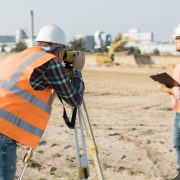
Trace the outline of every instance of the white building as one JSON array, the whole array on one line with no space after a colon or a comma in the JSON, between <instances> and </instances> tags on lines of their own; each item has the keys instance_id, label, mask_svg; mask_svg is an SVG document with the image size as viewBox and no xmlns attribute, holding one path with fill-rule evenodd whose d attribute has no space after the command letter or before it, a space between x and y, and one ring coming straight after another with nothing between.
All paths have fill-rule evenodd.
<instances>
[{"instance_id":1,"label":"white building","mask_svg":"<svg viewBox=\"0 0 180 180\"><path fill-rule=\"evenodd\" d=\"M18 29L18 31L17 29L15 33L16 43L18 43L22 40L28 39L28 36L27 35L23 29Z\"/></svg>"},{"instance_id":2,"label":"white building","mask_svg":"<svg viewBox=\"0 0 180 180\"><path fill-rule=\"evenodd\" d=\"M97 49L105 49L111 44L112 40L112 36L109 34L104 33L106 32L100 31L96 31L94 34L94 38L95 44L94 48Z\"/></svg>"},{"instance_id":3,"label":"white building","mask_svg":"<svg viewBox=\"0 0 180 180\"><path fill-rule=\"evenodd\" d=\"M155 50L160 52L159 53L162 55L177 55L180 53L176 52L175 45L172 40L172 37L169 38L171 39L170 41L165 43L161 42L154 42L153 37L153 33L151 32L141 32L137 29L131 29L127 32L129 33L125 33L122 35L126 35L132 38L133 40L133 41L126 44L126 47L133 47L138 48L141 52L143 54L151 54L155 52Z\"/></svg>"},{"instance_id":4,"label":"white building","mask_svg":"<svg viewBox=\"0 0 180 180\"><path fill-rule=\"evenodd\" d=\"M153 42L153 37L154 39L153 34L152 32L140 32L140 30L134 28L132 29L131 29L126 33L123 34L126 35L130 37L134 40L138 42Z\"/></svg>"},{"instance_id":5,"label":"white building","mask_svg":"<svg viewBox=\"0 0 180 180\"><path fill-rule=\"evenodd\" d=\"M85 47L86 51L92 52L96 49L101 49L106 50L109 45L111 44L112 40L112 36L109 34L107 34L102 31L97 31L93 34L95 35L85 35L79 34L75 35L75 39L79 39L81 38L83 39L85 43Z\"/></svg>"},{"instance_id":6,"label":"white building","mask_svg":"<svg viewBox=\"0 0 180 180\"><path fill-rule=\"evenodd\" d=\"M126 44L126 47L133 47L138 48L141 52L141 54L152 54L156 51L154 50L158 50L161 55L176 55L180 54L176 51L175 44L171 43L166 43L154 42L148 43L134 42L130 42Z\"/></svg>"}]
</instances>

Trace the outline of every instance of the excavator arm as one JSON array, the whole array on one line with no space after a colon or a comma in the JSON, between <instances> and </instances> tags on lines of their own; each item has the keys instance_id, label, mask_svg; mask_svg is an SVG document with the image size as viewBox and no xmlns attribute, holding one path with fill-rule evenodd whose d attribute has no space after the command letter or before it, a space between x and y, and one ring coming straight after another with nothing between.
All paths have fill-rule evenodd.
<instances>
[{"instance_id":1,"label":"excavator arm","mask_svg":"<svg viewBox=\"0 0 180 180\"><path fill-rule=\"evenodd\" d=\"M119 40L111 44L111 45L108 50L108 58L111 62L111 59L113 55L115 49L122 46L123 45L127 42L131 40L130 39L128 36L121 36L123 37Z\"/></svg>"},{"instance_id":2,"label":"excavator arm","mask_svg":"<svg viewBox=\"0 0 180 180\"><path fill-rule=\"evenodd\" d=\"M119 40L113 43L111 43L110 47L108 49L107 56L104 56L100 55L102 56L97 56L96 58L96 62L99 63L107 63L105 62L110 63L113 61L114 55L114 50L119 47L121 47L125 43L131 40L128 36L121 36L123 37Z\"/></svg>"}]
</instances>

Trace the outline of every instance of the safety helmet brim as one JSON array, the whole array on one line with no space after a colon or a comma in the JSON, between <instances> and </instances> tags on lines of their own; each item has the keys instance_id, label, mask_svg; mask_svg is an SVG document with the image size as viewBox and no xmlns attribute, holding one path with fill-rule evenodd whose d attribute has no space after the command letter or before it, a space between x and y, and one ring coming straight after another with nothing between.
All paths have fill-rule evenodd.
<instances>
[{"instance_id":1,"label":"safety helmet brim","mask_svg":"<svg viewBox=\"0 0 180 180\"><path fill-rule=\"evenodd\" d=\"M67 45L66 37L64 32L61 28L54 24L51 24L47 25L42 28L41 28L35 41L38 42L43 42L54 43L58 44Z\"/></svg>"}]
</instances>

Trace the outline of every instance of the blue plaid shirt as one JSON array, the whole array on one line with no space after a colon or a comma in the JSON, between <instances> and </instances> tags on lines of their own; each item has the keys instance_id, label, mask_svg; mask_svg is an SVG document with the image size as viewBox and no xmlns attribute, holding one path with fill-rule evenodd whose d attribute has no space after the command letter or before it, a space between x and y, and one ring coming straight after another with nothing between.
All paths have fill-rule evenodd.
<instances>
[{"instance_id":1,"label":"blue plaid shirt","mask_svg":"<svg viewBox=\"0 0 180 180\"><path fill-rule=\"evenodd\" d=\"M82 101L84 90L84 84L82 78L81 72L77 69L73 69L72 80L67 76L66 70L62 62L61 62L54 58L55 59L52 59L47 62L34 70L31 76L30 81L31 86L36 90L42 90L49 86L53 89L54 89L58 97L63 99L65 101L70 105L76 107L80 105Z\"/></svg>"}]
</instances>

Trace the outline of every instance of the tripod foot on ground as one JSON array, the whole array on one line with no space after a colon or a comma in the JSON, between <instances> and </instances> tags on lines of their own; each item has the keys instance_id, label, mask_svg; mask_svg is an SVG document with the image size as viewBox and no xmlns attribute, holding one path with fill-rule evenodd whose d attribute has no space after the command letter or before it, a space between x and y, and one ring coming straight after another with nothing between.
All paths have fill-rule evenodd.
<instances>
[{"instance_id":1,"label":"tripod foot on ground","mask_svg":"<svg viewBox=\"0 0 180 180\"><path fill-rule=\"evenodd\" d=\"M176 174L174 178L164 179L167 180L180 180L180 169L177 169L177 176Z\"/></svg>"},{"instance_id":2,"label":"tripod foot on ground","mask_svg":"<svg viewBox=\"0 0 180 180\"><path fill-rule=\"evenodd\" d=\"M178 174L171 180L180 180L180 169L176 170L178 171Z\"/></svg>"}]
</instances>

